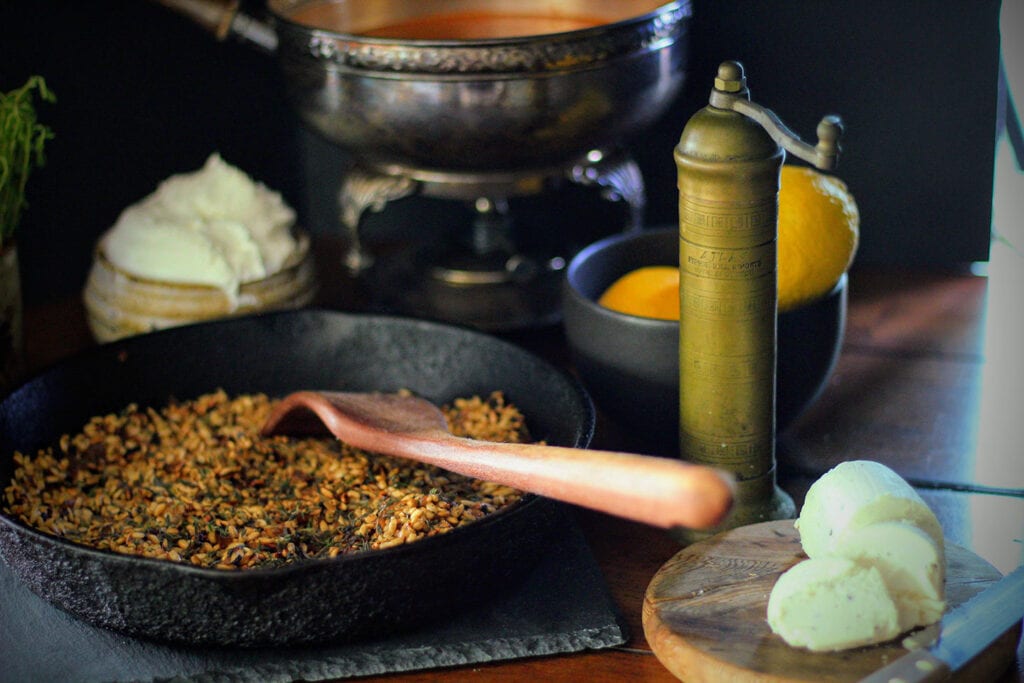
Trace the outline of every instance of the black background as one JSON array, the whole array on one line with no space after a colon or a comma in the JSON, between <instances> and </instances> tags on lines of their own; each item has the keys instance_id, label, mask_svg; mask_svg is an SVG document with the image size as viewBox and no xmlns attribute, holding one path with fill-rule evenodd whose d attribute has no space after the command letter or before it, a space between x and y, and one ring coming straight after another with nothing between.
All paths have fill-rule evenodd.
<instances>
[{"instance_id":1,"label":"black background","mask_svg":"<svg viewBox=\"0 0 1024 683\"><path fill-rule=\"evenodd\" d=\"M670 154L688 117L705 103L718 62L729 58L743 61L754 100L774 110L796 132L810 139L822 114L839 113L846 123L844 153L838 173L854 191L862 212L862 238L857 264L956 265L987 258L998 105L999 0L891 1L887 0L695 0L688 84L669 114L630 144L645 176L648 198L646 222L653 225L676 222L675 168ZM334 198L344 159L336 149L301 128L286 105L274 58L236 40L219 43L197 26L153 2L133 0L1 0L0 5L0 89L13 90L34 73L42 74L58 97L57 105L39 105L40 118L58 134L48 147L46 167L32 175L29 204L18 239L26 300L48 300L81 290L95 241L125 207L149 193L168 175L198 169L212 151L284 194L312 231L335 230Z\"/></svg>"}]
</instances>

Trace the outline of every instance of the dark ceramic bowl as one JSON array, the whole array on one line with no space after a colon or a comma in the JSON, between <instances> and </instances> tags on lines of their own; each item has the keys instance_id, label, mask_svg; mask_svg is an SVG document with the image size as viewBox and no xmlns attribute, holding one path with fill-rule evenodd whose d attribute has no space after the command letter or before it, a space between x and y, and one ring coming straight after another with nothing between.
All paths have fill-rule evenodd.
<instances>
[{"instance_id":1,"label":"dark ceramic bowl","mask_svg":"<svg viewBox=\"0 0 1024 683\"><path fill-rule=\"evenodd\" d=\"M642 440L661 447L673 444L677 441L679 400L678 327L677 322L626 315L597 305L599 295L621 275L645 265L678 265L678 232L674 227L617 234L588 246L574 257L568 268L563 290L563 309L565 330L576 368L598 406L624 427L634 430ZM827 296L806 306L778 315L776 422L778 431L785 429L818 397L834 368L842 341L846 319L847 279L845 275Z\"/></svg>"},{"instance_id":2,"label":"dark ceramic bowl","mask_svg":"<svg viewBox=\"0 0 1024 683\"><path fill-rule=\"evenodd\" d=\"M225 571L92 549L36 530L0 510L0 557L27 587L56 606L90 623L142 638L214 646L261 646L345 641L390 633L440 619L501 594L524 577L557 538L559 517L551 500L529 494L507 508L451 532L393 548L262 569ZM387 316L351 315L327 311L291 311L179 327L102 345L42 372L0 402L0 491L12 479L14 451L31 452L57 441L61 434L80 429L90 416L116 411L129 403L152 406L222 388L229 393L263 392L276 397L300 389L336 389L354 391L394 391L405 388L441 404L459 396L484 395L499 389L524 412L533 435L552 444L585 448L592 437L595 410L576 379L512 344L462 328Z\"/></svg>"}]
</instances>

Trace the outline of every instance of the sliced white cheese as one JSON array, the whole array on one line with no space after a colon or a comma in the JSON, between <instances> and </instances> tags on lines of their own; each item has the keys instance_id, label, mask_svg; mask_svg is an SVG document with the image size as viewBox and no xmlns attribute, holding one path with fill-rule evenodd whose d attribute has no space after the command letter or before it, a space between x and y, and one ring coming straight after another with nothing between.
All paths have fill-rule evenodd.
<instances>
[{"instance_id":1,"label":"sliced white cheese","mask_svg":"<svg viewBox=\"0 0 1024 683\"><path fill-rule=\"evenodd\" d=\"M849 530L834 547L835 555L852 560L863 566L872 566L878 569L898 610L900 631L905 631L915 627L932 624L940 619L945 610L945 559L932 537L919 528L904 522L881 522Z\"/></svg>"},{"instance_id":2,"label":"sliced white cheese","mask_svg":"<svg viewBox=\"0 0 1024 683\"><path fill-rule=\"evenodd\" d=\"M846 533L877 522L902 521L922 529L934 540L940 554L944 557L944 536L936 516L915 490L898 474L881 463L865 460L840 463L816 481L809 489L796 524L804 551L811 558L832 555Z\"/></svg>"},{"instance_id":3,"label":"sliced white cheese","mask_svg":"<svg viewBox=\"0 0 1024 683\"><path fill-rule=\"evenodd\" d=\"M767 610L767 620L772 630L792 646L818 651L837 651L891 640L901 633L898 610L878 569L861 565L847 558L826 557L802 561L791 568L778 579L770 595Z\"/></svg>"}]
</instances>

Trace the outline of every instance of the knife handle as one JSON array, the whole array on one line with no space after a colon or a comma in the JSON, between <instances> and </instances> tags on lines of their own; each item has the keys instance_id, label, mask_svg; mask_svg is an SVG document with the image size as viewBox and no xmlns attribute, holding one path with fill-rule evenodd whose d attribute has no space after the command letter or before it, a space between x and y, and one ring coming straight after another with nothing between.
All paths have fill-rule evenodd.
<instances>
[{"instance_id":1,"label":"knife handle","mask_svg":"<svg viewBox=\"0 0 1024 683\"><path fill-rule=\"evenodd\" d=\"M885 667L862 679L859 683L934 683L950 680L952 673L947 664L933 655L926 649L918 649L910 652Z\"/></svg>"}]
</instances>

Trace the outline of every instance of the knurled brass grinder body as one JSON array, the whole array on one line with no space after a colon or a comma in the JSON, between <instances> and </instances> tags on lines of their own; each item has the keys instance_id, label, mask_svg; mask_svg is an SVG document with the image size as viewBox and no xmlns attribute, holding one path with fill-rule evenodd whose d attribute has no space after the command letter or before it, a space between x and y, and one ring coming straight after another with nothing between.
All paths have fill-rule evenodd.
<instances>
[{"instance_id":1,"label":"knurled brass grinder body","mask_svg":"<svg viewBox=\"0 0 1024 683\"><path fill-rule=\"evenodd\" d=\"M708 106L697 112L686 125L674 153L678 174L679 205L680 325L680 455L683 459L728 470L736 477L737 487L733 511L723 525L712 531L681 530L675 533L684 544L718 531L762 521L791 518L796 514L794 501L777 486L775 463L775 406L777 286L776 255L780 172L787 150L823 169L835 167L841 124L836 116L825 117L818 127L819 144L815 147L799 141L770 111L750 102L742 67L738 62L724 62L719 68Z\"/></svg>"}]
</instances>

